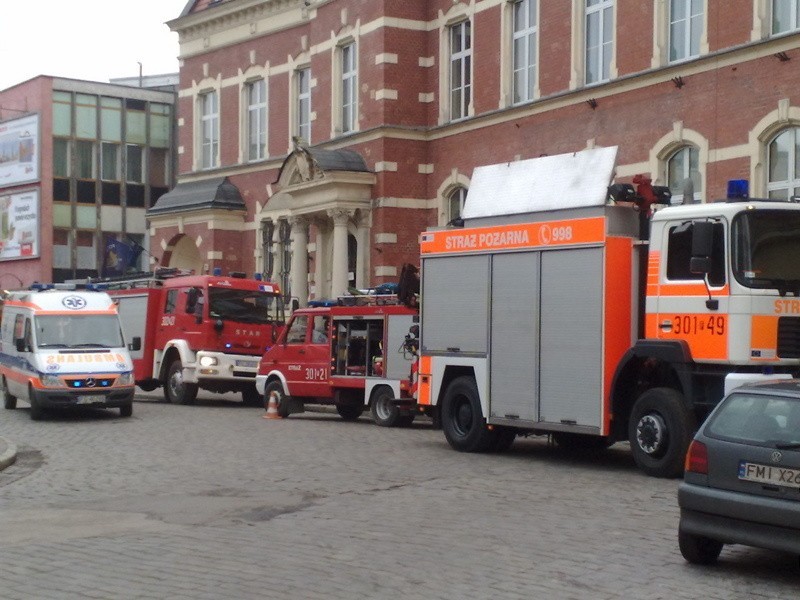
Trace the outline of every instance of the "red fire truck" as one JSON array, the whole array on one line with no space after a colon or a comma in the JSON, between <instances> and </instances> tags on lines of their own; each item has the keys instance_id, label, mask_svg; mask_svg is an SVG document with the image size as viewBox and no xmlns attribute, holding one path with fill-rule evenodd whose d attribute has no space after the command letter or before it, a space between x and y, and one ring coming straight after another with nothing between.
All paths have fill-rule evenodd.
<instances>
[{"instance_id":1,"label":"red fire truck","mask_svg":"<svg viewBox=\"0 0 800 600\"><path fill-rule=\"evenodd\" d=\"M332 306L305 308L296 310L275 345L263 355L255 385L267 401L272 394L277 395L279 414L284 417L296 412L303 412L305 404L333 404L344 420L355 420L369 407L373 421L382 426L402 426L411 424L416 412L396 405L396 400L410 397L411 379L411 366L415 358L416 338L408 332L418 321L418 312L396 301L366 296L362 300L370 304L355 306Z\"/></svg>"},{"instance_id":2,"label":"red fire truck","mask_svg":"<svg viewBox=\"0 0 800 600\"><path fill-rule=\"evenodd\" d=\"M242 273L233 273L228 276L192 275L176 269L163 269L151 274L102 281L107 292L118 304L118 310L126 338L130 342L140 341L140 350L132 352L136 385L148 392L163 385L165 399L171 403L191 404L200 388L218 393L241 392L244 403L251 405L261 405L261 397L255 389L255 378L261 355L273 345L284 322L282 299L278 285L254 279L246 279Z\"/></svg>"}]
</instances>

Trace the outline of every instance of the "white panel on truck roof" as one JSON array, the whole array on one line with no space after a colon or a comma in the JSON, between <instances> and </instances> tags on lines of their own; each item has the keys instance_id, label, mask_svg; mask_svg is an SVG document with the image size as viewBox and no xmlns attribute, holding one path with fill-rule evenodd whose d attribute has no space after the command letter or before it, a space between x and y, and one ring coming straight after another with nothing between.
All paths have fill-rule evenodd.
<instances>
[{"instance_id":1,"label":"white panel on truck roof","mask_svg":"<svg viewBox=\"0 0 800 600\"><path fill-rule=\"evenodd\" d=\"M607 187L612 183L618 146L588 149L578 152L485 166L475 168L463 211L463 218L467 219L560 209L604 205L608 197Z\"/></svg>"}]
</instances>

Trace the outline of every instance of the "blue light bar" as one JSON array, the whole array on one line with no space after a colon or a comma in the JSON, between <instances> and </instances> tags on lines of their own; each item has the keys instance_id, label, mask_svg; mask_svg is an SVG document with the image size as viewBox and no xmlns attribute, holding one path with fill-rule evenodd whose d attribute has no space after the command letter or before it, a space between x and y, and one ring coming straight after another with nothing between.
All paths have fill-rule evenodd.
<instances>
[{"instance_id":1,"label":"blue light bar","mask_svg":"<svg viewBox=\"0 0 800 600\"><path fill-rule=\"evenodd\" d=\"M254 280L259 281L263 280L262 279L262 274L260 273L254 273L254 277L253 275Z\"/></svg>"},{"instance_id":2,"label":"blue light bar","mask_svg":"<svg viewBox=\"0 0 800 600\"><path fill-rule=\"evenodd\" d=\"M218 277L222 275L222 271L221 267L215 267L213 270L213 275Z\"/></svg>"},{"instance_id":3,"label":"blue light bar","mask_svg":"<svg viewBox=\"0 0 800 600\"><path fill-rule=\"evenodd\" d=\"M749 198L749 184L748 180L742 179L728 181L727 196L728 199L745 199Z\"/></svg>"}]
</instances>

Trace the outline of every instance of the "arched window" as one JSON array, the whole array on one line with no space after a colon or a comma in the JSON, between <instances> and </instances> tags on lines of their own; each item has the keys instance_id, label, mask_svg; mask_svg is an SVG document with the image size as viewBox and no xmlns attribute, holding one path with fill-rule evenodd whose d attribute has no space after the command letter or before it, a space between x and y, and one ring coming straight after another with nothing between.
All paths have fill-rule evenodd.
<instances>
[{"instance_id":1,"label":"arched window","mask_svg":"<svg viewBox=\"0 0 800 600\"><path fill-rule=\"evenodd\" d=\"M788 200L791 196L800 196L800 128L795 127L781 131L770 143L768 147L768 172L769 176L767 188L770 199Z\"/></svg>"},{"instance_id":2,"label":"arched window","mask_svg":"<svg viewBox=\"0 0 800 600\"><path fill-rule=\"evenodd\" d=\"M698 149L692 146L684 146L676 151L667 161L667 182L672 195L672 203L677 204L702 201L702 181L699 170L699 154ZM691 183L692 198L683 198L689 188L689 179Z\"/></svg>"},{"instance_id":3,"label":"arched window","mask_svg":"<svg viewBox=\"0 0 800 600\"><path fill-rule=\"evenodd\" d=\"M448 211L447 218L448 222L453 220L462 216L465 201L467 194L467 189L463 187L457 187L448 195Z\"/></svg>"}]
</instances>

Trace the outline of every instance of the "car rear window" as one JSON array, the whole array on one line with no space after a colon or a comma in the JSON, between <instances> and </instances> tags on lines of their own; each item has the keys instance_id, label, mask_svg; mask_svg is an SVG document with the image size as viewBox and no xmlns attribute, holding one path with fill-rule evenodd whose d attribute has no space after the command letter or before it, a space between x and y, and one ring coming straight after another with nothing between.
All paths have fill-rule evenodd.
<instances>
[{"instance_id":1,"label":"car rear window","mask_svg":"<svg viewBox=\"0 0 800 600\"><path fill-rule=\"evenodd\" d=\"M742 393L734 393L729 396L713 414L705 426L703 433L709 437L755 444L796 443L800 442L800 400L789 397Z\"/></svg>"}]
</instances>

